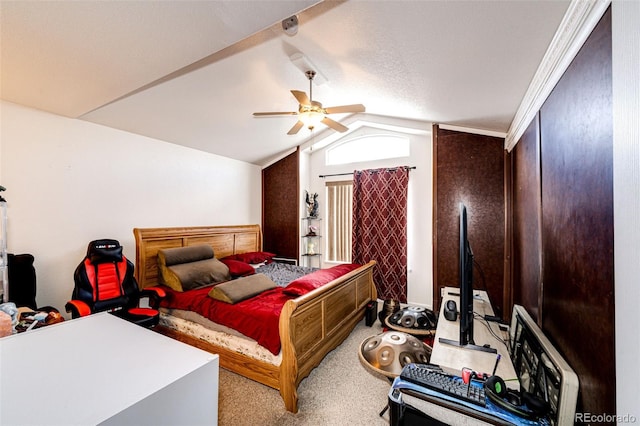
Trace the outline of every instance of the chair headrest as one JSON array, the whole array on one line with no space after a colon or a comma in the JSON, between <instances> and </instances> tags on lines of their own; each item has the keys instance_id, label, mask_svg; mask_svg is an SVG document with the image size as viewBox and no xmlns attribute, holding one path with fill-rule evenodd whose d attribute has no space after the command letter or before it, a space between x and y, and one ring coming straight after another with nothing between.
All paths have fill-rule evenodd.
<instances>
[{"instance_id":1,"label":"chair headrest","mask_svg":"<svg viewBox=\"0 0 640 426\"><path fill-rule=\"evenodd\" d=\"M87 251L87 256L92 264L97 264L111 262L118 262L122 261L122 247L119 242L119 241L111 239L101 239L92 241L89 243Z\"/></svg>"}]
</instances>

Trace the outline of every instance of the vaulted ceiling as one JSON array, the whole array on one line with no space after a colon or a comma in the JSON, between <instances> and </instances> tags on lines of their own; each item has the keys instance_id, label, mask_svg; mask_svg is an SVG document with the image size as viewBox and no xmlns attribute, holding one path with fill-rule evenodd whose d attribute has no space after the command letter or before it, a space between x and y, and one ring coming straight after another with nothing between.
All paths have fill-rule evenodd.
<instances>
[{"instance_id":1,"label":"vaulted ceiling","mask_svg":"<svg viewBox=\"0 0 640 426\"><path fill-rule=\"evenodd\" d=\"M310 131L304 128L294 136L285 134L297 120L293 116L258 118L251 116L254 111L296 111L299 105L289 90L309 91L309 82L290 57L301 53L327 81L313 86L313 98L327 106L361 103L367 106L362 118L399 117L423 122L426 129L433 122L505 133L570 2L566 1L323 1L307 0L287 1L72 1L38 2L0 0L1 96L4 100L65 116L84 120L243 161L259 164L310 139ZM281 20L297 14L299 25L295 36L283 32ZM346 114L334 114L332 118L344 121Z\"/></svg>"}]
</instances>

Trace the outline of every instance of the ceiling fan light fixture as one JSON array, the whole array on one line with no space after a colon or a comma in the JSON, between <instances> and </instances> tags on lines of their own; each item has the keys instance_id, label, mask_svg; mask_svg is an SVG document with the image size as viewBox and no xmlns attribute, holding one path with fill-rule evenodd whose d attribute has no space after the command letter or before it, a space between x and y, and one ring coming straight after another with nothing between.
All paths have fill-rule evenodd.
<instances>
[{"instance_id":1,"label":"ceiling fan light fixture","mask_svg":"<svg viewBox=\"0 0 640 426\"><path fill-rule=\"evenodd\" d=\"M296 90L291 90L291 93L299 103L299 107L297 112L262 112L254 113L254 116L283 115L297 115L298 120L294 125L287 133L289 135L295 135L304 125L311 130L321 123L334 130L340 132L345 132L349 129L342 124L328 117L327 114L340 113L349 113L364 112L365 108L363 104L344 105L327 108L323 108L321 103L312 99L312 82L317 73L313 70L308 70L304 72L309 81L309 95L302 91Z\"/></svg>"},{"instance_id":2,"label":"ceiling fan light fixture","mask_svg":"<svg viewBox=\"0 0 640 426\"><path fill-rule=\"evenodd\" d=\"M305 111L299 113L299 120L302 121L307 128L315 128L326 116L321 112L313 110L309 110Z\"/></svg>"}]
</instances>

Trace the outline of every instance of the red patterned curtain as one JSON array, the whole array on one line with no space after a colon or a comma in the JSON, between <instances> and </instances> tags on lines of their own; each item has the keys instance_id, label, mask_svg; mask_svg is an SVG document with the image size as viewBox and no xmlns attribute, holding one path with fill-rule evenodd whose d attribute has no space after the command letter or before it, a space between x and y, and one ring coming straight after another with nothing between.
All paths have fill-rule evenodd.
<instances>
[{"instance_id":1,"label":"red patterned curtain","mask_svg":"<svg viewBox=\"0 0 640 426\"><path fill-rule=\"evenodd\" d=\"M378 262L374 272L374 277L379 299L393 299L402 302L407 302L407 207L409 167L396 168L354 171L353 196L352 255L354 263L365 263L373 259Z\"/></svg>"}]
</instances>

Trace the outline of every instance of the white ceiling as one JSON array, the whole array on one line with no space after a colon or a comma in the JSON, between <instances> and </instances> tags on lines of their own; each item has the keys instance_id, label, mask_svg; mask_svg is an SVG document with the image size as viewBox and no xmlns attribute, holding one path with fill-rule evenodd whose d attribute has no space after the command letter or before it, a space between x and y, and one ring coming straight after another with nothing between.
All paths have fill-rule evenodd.
<instances>
[{"instance_id":1,"label":"white ceiling","mask_svg":"<svg viewBox=\"0 0 640 426\"><path fill-rule=\"evenodd\" d=\"M244 161L259 164L306 141L311 135L306 128L293 137L285 134L296 121L295 117L253 118L254 111L295 111L298 105L289 90L310 91L305 75L289 59L293 53L302 52L329 81L313 87L313 98L328 106L361 103L368 109L363 117L387 116L422 121L426 129L433 122L505 133L569 4L569 0L533 1L335 1L316 4L316 0L280 1L69 1L41 2L0 0L1 96L5 100L73 118L77 118ZM296 13L301 24L295 37L284 34L279 21ZM346 115L331 115L340 122Z\"/></svg>"}]
</instances>

